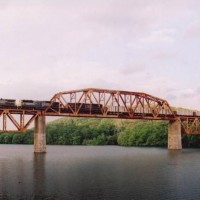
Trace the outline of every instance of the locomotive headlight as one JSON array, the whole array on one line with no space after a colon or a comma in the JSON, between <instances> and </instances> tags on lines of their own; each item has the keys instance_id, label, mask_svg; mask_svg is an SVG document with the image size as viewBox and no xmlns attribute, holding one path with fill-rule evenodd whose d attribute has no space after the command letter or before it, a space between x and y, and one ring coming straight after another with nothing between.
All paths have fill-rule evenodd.
<instances>
[{"instance_id":1,"label":"locomotive headlight","mask_svg":"<svg viewBox=\"0 0 200 200\"><path fill-rule=\"evenodd\" d=\"M22 100L15 100L15 106L20 107L22 106Z\"/></svg>"}]
</instances>

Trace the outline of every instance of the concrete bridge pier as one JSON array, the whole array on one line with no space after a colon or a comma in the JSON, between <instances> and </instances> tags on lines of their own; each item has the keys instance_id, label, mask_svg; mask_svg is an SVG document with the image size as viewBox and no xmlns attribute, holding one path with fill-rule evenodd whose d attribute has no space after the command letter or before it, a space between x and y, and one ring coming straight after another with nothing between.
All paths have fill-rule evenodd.
<instances>
[{"instance_id":1,"label":"concrete bridge pier","mask_svg":"<svg viewBox=\"0 0 200 200\"><path fill-rule=\"evenodd\" d=\"M45 153L46 151L46 132L45 128L46 124L45 121L45 117L44 115L40 115L35 119L35 123L34 138L34 152L37 153Z\"/></svg>"},{"instance_id":2,"label":"concrete bridge pier","mask_svg":"<svg viewBox=\"0 0 200 200\"><path fill-rule=\"evenodd\" d=\"M182 149L182 145L181 132L181 122L179 121L169 121L168 128L168 149L175 150L177 150Z\"/></svg>"}]
</instances>

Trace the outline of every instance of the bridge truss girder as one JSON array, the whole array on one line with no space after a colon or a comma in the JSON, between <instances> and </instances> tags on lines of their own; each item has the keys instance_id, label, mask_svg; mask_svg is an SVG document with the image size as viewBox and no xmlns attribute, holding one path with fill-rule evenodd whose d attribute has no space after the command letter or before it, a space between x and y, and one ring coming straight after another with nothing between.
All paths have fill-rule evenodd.
<instances>
[{"instance_id":1,"label":"bridge truss girder","mask_svg":"<svg viewBox=\"0 0 200 200\"><path fill-rule=\"evenodd\" d=\"M30 125L39 114L40 116L40 112L39 111L35 111L16 109L1 109L0 112L0 132L25 132Z\"/></svg>"},{"instance_id":2,"label":"bridge truss girder","mask_svg":"<svg viewBox=\"0 0 200 200\"><path fill-rule=\"evenodd\" d=\"M50 105L44 110L18 108L14 109L6 109L0 108L0 132L25 132L30 125L39 115L48 116L60 116L83 117L113 118L124 119L134 119L157 120L180 120L182 127L182 133L191 134L200 134L200 117L196 116L179 116L175 113L166 100L150 95L145 93L102 89L88 88L89 89L75 90L57 93L53 97L50 101Z\"/></svg>"},{"instance_id":3,"label":"bridge truss girder","mask_svg":"<svg viewBox=\"0 0 200 200\"><path fill-rule=\"evenodd\" d=\"M182 132L182 133L189 134L200 134L200 118L196 117L192 118L193 117L187 117L179 119L181 120Z\"/></svg>"},{"instance_id":4,"label":"bridge truss girder","mask_svg":"<svg viewBox=\"0 0 200 200\"><path fill-rule=\"evenodd\" d=\"M134 92L111 90L107 90L91 88L86 89L69 91L55 94L51 100L51 104L45 111L46 115L68 116L74 116L101 117L105 117L133 119L166 119L170 120L175 118L175 115L167 101L153 96L145 93ZM58 108L56 109L51 106L55 103L58 103ZM83 105L88 107L87 111L83 111Z\"/></svg>"}]
</instances>

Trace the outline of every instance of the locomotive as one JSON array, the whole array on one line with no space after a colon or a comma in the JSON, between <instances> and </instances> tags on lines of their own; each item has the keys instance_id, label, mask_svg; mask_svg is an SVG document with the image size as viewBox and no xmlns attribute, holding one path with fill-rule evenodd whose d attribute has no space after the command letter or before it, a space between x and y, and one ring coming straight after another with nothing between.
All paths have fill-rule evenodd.
<instances>
[{"instance_id":1,"label":"locomotive","mask_svg":"<svg viewBox=\"0 0 200 200\"><path fill-rule=\"evenodd\" d=\"M26 100L22 100L6 99L0 99L0 108L6 108L10 109L19 108L31 109L44 110L49 106L51 102L49 101L40 101ZM58 108L58 103L55 102L53 106L55 107L57 106Z\"/></svg>"}]
</instances>

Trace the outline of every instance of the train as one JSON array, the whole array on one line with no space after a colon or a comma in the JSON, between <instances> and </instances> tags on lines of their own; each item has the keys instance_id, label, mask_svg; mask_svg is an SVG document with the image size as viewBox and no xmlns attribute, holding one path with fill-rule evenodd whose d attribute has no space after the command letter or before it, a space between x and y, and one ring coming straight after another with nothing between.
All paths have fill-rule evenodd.
<instances>
[{"instance_id":1,"label":"train","mask_svg":"<svg viewBox=\"0 0 200 200\"><path fill-rule=\"evenodd\" d=\"M17 109L36 110L44 110L50 106L53 110L57 111L61 110L61 112L66 113L72 113L77 111L80 113L87 114L91 112L95 114L99 114L102 113L101 108L102 110L102 105L95 104L81 103L68 103L68 104L64 106L61 103L59 106L59 102L55 102L51 103L51 101L44 101L24 100L6 99L0 99L0 108L13 109Z\"/></svg>"},{"instance_id":2,"label":"train","mask_svg":"<svg viewBox=\"0 0 200 200\"><path fill-rule=\"evenodd\" d=\"M51 103L51 101L26 100L4 99L0 99L0 108L7 109L18 109L35 110L39 110L43 111L49 107L55 111L60 111L63 113L72 113L77 112L80 114L101 114L106 111L108 115L114 115L117 113L124 115L128 115L127 109L123 106L111 106L105 107L101 104L79 103L68 103L65 105L60 104L59 102L55 102ZM193 110L180 108L173 108L173 111L175 115L184 116L200 116L200 111ZM134 111L135 115L139 115L143 113L147 115L151 115L153 110L148 107L140 107L138 106ZM166 113L166 109L161 109L159 113L161 115L169 114L172 112Z\"/></svg>"},{"instance_id":3,"label":"train","mask_svg":"<svg viewBox=\"0 0 200 200\"><path fill-rule=\"evenodd\" d=\"M28 109L45 110L49 105L50 107L51 102L49 101L41 101L27 100L23 100L7 99L0 99L0 108L16 109L17 108ZM55 107L55 108L59 106L59 105L56 101L54 104L53 102L53 107Z\"/></svg>"}]
</instances>

